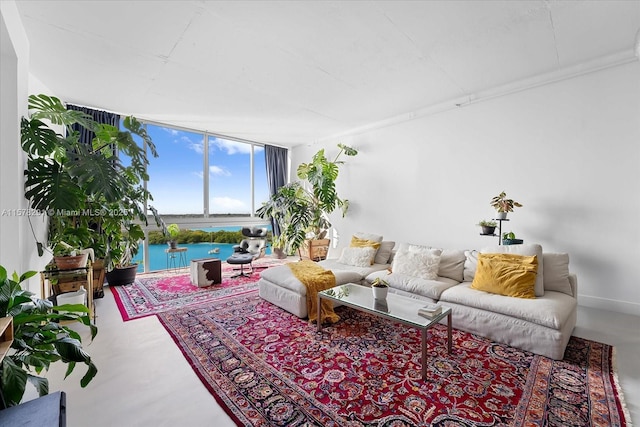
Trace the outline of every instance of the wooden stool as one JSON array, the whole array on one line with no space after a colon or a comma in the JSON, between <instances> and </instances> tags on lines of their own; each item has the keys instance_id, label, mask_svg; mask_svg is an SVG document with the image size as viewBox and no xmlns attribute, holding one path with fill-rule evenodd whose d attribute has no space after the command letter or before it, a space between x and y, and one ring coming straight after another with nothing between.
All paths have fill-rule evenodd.
<instances>
[{"instance_id":1,"label":"wooden stool","mask_svg":"<svg viewBox=\"0 0 640 427\"><path fill-rule=\"evenodd\" d=\"M215 284L219 284L222 282L221 265L221 260L216 258L204 258L200 259L191 260L190 271L190 279L192 284L199 287L206 287Z\"/></svg>"}]
</instances>

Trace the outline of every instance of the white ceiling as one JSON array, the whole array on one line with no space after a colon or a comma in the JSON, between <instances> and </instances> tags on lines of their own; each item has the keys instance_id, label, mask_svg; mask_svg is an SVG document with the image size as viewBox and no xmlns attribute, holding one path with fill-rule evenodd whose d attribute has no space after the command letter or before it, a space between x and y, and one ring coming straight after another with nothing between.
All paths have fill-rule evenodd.
<instances>
[{"instance_id":1,"label":"white ceiling","mask_svg":"<svg viewBox=\"0 0 640 427\"><path fill-rule=\"evenodd\" d=\"M16 1L31 48L31 73L65 101L172 124L260 142L289 146L308 143L421 109L614 54L633 52L635 36L640 28L640 1L198 1Z\"/></svg>"}]
</instances>

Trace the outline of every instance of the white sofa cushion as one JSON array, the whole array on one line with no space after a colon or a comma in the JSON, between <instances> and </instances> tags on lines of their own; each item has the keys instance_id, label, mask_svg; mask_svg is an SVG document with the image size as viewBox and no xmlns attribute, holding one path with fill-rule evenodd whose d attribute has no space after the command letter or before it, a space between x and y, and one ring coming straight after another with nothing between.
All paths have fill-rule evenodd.
<instances>
[{"instance_id":1,"label":"white sofa cushion","mask_svg":"<svg viewBox=\"0 0 640 427\"><path fill-rule=\"evenodd\" d=\"M474 278L477 267L479 251L475 250L468 250L464 252L465 254L465 259L463 277L463 282L472 282Z\"/></svg>"},{"instance_id":2,"label":"white sofa cushion","mask_svg":"<svg viewBox=\"0 0 640 427\"><path fill-rule=\"evenodd\" d=\"M459 250L443 249L440 257L440 261L438 273L438 277L444 277L455 280L461 283L464 279L464 267L466 259L465 251Z\"/></svg>"},{"instance_id":3,"label":"white sofa cushion","mask_svg":"<svg viewBox=\"0 0 640 427\"><path fill-rule=\"evenodd\" d=\"M420 252L424 252L429 250L433 248L430 246L422 245L407 243L400 243L397 248L397 252L407 251Z\"/></svg>"},{"instance_id":4,"label":"white sofa cushion","mask_svg":"<svg viewBox=\"0 0 640 427\"><path fill-rule=\"evenodd\" d=\"M375 271L381 270L386 271L389 266L386 264L376 264L360 267L353 266L341 263L336 259L331 258L318 262L319 265L326 269L333 271L336 277L342 272L346 272L353 273L358 275L358 279L354 280L350 282L356 283L361 282L366 276Z\"/></svg>"},{"instance_id":5,"label":"white sofa cushion","mask_svg":"<svg viewBox=\"0 0 640 427\"><path fill-rule=\"evenodd\" d=\"M491 312L498 313L558 330L562 328L570 314L577 304L577 300L563 293L550 291L545 293L543 297L532 299L515 298L472 289L470 282L465 282L442 291L440 300L446 307L446 301Z\"/></svg>"},{"instance_id":6,"label":"white sofa cushion","mask_svg":"<svg viewBox=\"0 0 640 427\"><path fill-rule=\"evenodd\" d=\"M416 277L405 274L386 271L377 271L366 276L366 281L370 283L377 278L383 279L388 282L390 288L429 298L435 301L439 299L443 291L451 287L458 285L458 282L452 279L444 278L439 278L436 280L429 280Z\"/></svg>"},{"instance_id":7,"label":"white sofa cushion","mask_svg":"<svg viewBox=\"0 0 640 427\"><path fill-rule=\"evenodd\" d=\"M534 289L536 298L544 295L544 270L543 253L541 245L537 244L530 244L528 245L502 245L487 247L480 250L481 253L506 253L530 256L537 256L538 264L535 287Z\"/></svg>"},{"instance_id":8,"label":"white sofa cushion","mask_svg":"<svg viewBox=\"0 0 640 427\"><path fill-rule=\"evenodd\" d=\"M429 249L425 250L406 250L400 251L395 255L392 266L392 272L399 273L428 280L435 280L438 276L438 272L440 260L441 250L437 249Z\"/></svg>"},{"instance_id":9,"label":"white sofa cushion","mask_svg":"<svg viewBox=\"0 0 640 427\"><path fill-rule=\"evenodd\" d=\"M555 291L564 293L568 295L573 296L572 288L569 279L569 255L565 253L543 253L544 265L544 287L545 291Z\"/></svg>"},{"instance_id":10,"label":"white sofa cushion","mask_svg":"<svg viewBox=\"0 0 640 427\"><path fill-rule=\"evenodd\" d=\"M337 262L344 264L359 267L365 267L373 265L377 249L373 247L344 247L340 257Z\"/></svg>"},{"instance_id":11,"label":"white sofa cushion","mask_svg":"<svg viewBox=\"0 0 640 427\"><path fill-rule=\"evenodd\" d=\"M306 295L306 286L296 277L288 266L284 265L266 269L261 272L260 276L270 282L279 286L290 290L301 295ZM363 272L371 272L371 270L361 269L351 266L344 266L352 269L338 269L332 270L336 279L336 286L342 285L348 283L360 283L363 277Z\"/></svg>"},{"instance_id":12,"label":"white sofa cushion","mask_svg":"<svg viewBox=\"0 0 640 427\"><path fill-rule=\"evenodd\" d=\"M382 241L378 250L375 257L374 263L379 264L385 264L389 263L389 262L395 243L394 241Z\"/></svg>"}]
</instances>

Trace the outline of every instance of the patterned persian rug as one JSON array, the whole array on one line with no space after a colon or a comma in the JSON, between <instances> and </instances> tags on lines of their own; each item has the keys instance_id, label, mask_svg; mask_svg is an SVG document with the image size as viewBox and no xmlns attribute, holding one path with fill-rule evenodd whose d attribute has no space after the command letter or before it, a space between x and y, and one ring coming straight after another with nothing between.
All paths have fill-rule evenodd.
<instances>
[{"instance_id":1,"label":"patterned persian rug","mask_svg":"<svg viewBox=\"0 0 640 427\"><path fill-rule=\"evenodd\" d=\"M204 384L239 426L627 426L629 418L624 409L624 401L613 370L613 347L572 336L563 361L556 361L495 343L480 337L454 330L453 355L446 352L446 327L438 325L430 329L428 381L421 380L419 351L420 337L417 330L344 307L336 308L342 320L318 333L314 326L261 299L255 292L218 299L210 303L162 313L158 316Z\"/></svg>"},{"instance_id":2,"label":"patterned persian rug","mask_svg":"<svg viewBox=\"0 0 640 427\"><path fill-rule=\"evenodd\" d=\"M130 285L110 287L115 300L124 321L156 314L161 312L208 301L233 294L238 294L257 289L260 270L269 267L283 265L287 261L265 257L254 261L254 274L250 277L242 277L230 278L238 272L233 270L232 266L223 261L221 265L222 269L222 283L200 288L191 284L189 270L183 268L181 272L166 271L138 274L134 283Z\"/></svg>"}]
</instances>

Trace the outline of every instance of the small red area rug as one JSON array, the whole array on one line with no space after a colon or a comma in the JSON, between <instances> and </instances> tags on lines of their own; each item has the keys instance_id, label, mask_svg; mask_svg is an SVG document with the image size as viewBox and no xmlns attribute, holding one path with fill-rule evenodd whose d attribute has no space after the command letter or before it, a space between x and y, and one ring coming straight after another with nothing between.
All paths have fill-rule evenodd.
<instances>
[{"instance_id":1,"label":"small red area rug","mask_svg":"<svg viewBox=\"0 0 640 427\"><path fill-rule=\"evenodd\" d=\"M429 331L429 380L422 381L420 369L420 337L417 330L344 307L336 308L342 320L318 333L314 326L261 299L255 291L218 300L209 303L159 314L159 318L205 385L239 426L599 426L626 426L629 418L625 414L623 398L613 370L613 347L572 336L563 361L556 361L492 342L454 329L453 355L446 352L446 327L438 324Z\"/></svg>"},{"instance_id":2,"label":"small red area rug","mask_svg":"<svg viewBox=\"0 0 640 427\"><path fill-rule=\"evenodd\" d=\"M161 312L208 301L233 294L238 294L257 289L259 277L259 273L262 269L285 264L286 260L265 257L254 261L254 273L249 277L230 277L238 273L228 264L222 261L222 283L201 288L191 284L189 271L185 268L180 272L166 271L138 274L133 284L124 286L112 286L111 290L124 321L156 314Z\"/></svg>"}]
</instances>

